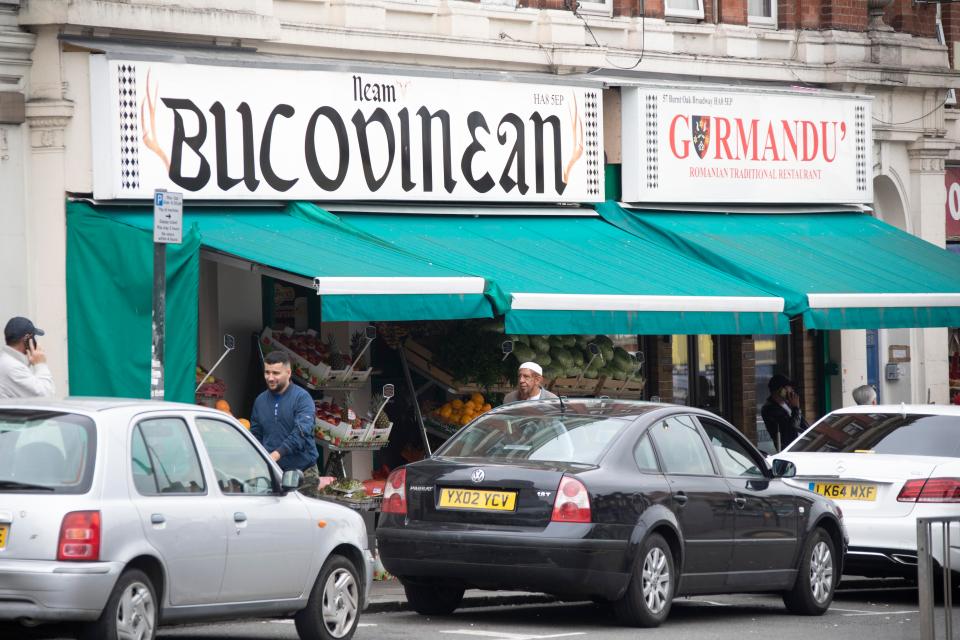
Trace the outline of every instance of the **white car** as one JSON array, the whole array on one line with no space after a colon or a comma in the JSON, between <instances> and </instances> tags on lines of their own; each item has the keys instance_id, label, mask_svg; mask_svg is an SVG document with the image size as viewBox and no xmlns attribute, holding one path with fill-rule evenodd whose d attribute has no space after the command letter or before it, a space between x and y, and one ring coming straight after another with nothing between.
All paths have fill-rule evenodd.
<instances>
[{"instance_id":1,"label":"white car","mask_svg":"<svg viewBox=\"0 0 960 640\"><path fill-rule=\"evenodd\" d=\"M960 406L926 405L882 405L850 407L833 411L812 426L782 452L771 457L793 462L797 469L796 477L787 481L834 499L843 511L850 544L844 572L849 575L915 577L917 570L917 518L959 516L960 512ZM950 564L956 581L960 568L960 525L953 523L950 530ZM942 566L943 552L942 525L934 525L932 545L934 559Z\"/></svg>"},{"instance_id":2,"label":"white car","mask_svg":"<svg viewBox=\"0 0 960 640\"><path fill-rule=\"evenodd\" d=\"M373 562L363 519L351 509L298 494L301 471L282 472L247 430L225 413L198 406L117 399L49 401L39 400L0 401L0 621L17 621L29 625L55 621L77 623L81 639L154 639L158 624L256 617L293 617L301 640L347 640L354 632L371 583Z\"/></svg>"}]
</instances>

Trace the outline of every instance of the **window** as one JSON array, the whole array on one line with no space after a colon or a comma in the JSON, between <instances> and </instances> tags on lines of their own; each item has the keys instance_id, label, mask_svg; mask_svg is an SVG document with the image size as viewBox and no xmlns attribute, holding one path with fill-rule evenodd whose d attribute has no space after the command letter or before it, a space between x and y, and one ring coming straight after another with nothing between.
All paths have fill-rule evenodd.
<instances>
[{"instance_id":1,"label":"window","mask_svg":"<svg viewBox=\"0 0 960 640\"><path fill-rule=\"evenodd\" d=\"M46 411L26 410L9 410L0 412L0 481L16 483L4 488L4 492L47 492L78 494L87 492L91 484L96 446L96 430L93 420L84 416Z\"/></svg>"},{"instance_id":2,"label":"window","mask_svg":"<svg viewBox=\"0 0 960 640\"><path fill-rule=\"evenodd\" d=\"M726 404L722 401L720 371L718 365L720 357L720 339L710 335L673 335L672 340L673 384L673 403L698 407L721 413Z\"/></svg>"},{"instance_id":3,"label":"window","mask_svg":"<svg viewBox=\"0 0 960 640\"><path fill-rule=\"evenodd\" d=\"M722 472L725 477L760 477L764 475L760 467L760 463L750 451L750 449L725 427L713 421L701 417L699 420L713 448Z\"/></svg>"},{"instance_id":4,"label":"window","mask_svg":"<svg viewBox=\"0 0 960 640\"><path fill-rule=\"evenodd\" d=\"M665 17L672 17L703 19L704 13L703 0L665 0Z\"/></svg>"},{"instance_id":5,"label":"window","mask_svg":"<svg viewBox=\"0 0 960 640\"><path fill-rule=\"evenodd\" d=\"M262 495L273 494L274 484L268 463L260 454L252 443L232 425L213 419L198 418L196 422L198 431L213 465L218 485L224 494L253 494Z\"/></svg>"},{"instance_id":6,"label":"window","mask_svg":"<svg viewBox=\"0 0 960 640\"><path fill-rule=\"evenodd\" d=\"M756 427L758 449L766 453L775 453L776 449L767 431L761 415L761 410L769 395L768 382L774 373L782 373L790 377L791 368L790 364L791 358L790 335L754 335L755 367Z\"/></svg>"},{"instance_id":7,"label":"window","mask_svg":"<svg viewBox=\"0 0 960 640\"><path fill-rule=\"evenodd\" d=\"M137 491L143 495L202 493L207 491L198 456L185 422L177 418L159 418L141 421L134 429L131 447L132 474Z\"/></svg>"},{"instance_id":8,"label":"window","mask_svg":"<svg viewBox=\"0 0 960 640\"><path fill-rule=\"evenodd\" d=\"M716 475L704 442L700 435L696 422L691 416L674 416L655 425L651 430L665 473L695 475Z\"/></svg>"},{"instance_id":9,"label":"window","mask_svg":"<svg viewBox=\"0 0 960 640\"><path fill-rule=\"evenodd\" d=\"M491 460L545 460L592 464L597 463L607 447L628 424L630 420L589 415L579 415L572 412L565 415L523 415L521 406L515 413L501 413L481 418L469 427L458 432L436 455L447 458L471 458Z\"/></svg>"},{"instance_id":10,"label":"window","mask_svg":"<svg viewBox=\"0 0 960 640\"><path fill-rule=\"evenodd\" d=\"M644 472L659 473L659 468L653 448L649 437L645 434L638 443L634 451L634 456L640 470Z\"/></svg>"},{"instance_id":11,"label":"window","mask_svg":"<svg viewBox=\"0 0 960 640\"><path fill-rule=\"evenodd\" d=\"M777 27L777 0L748 0L748 23L752 25Z\"/></svg>"},{"instance_id":12,"label":"window","mask_svg":"<svg viewBox=\"0 0 960 640\"><path fill-rule=\"evenodd\" d=\"M613 0L580 0L578 9L579 13L607 16L611 16L613 12Z\"/></svg>"},{"instance_id":13,"label":"window","mask_svg":"<svg viewBox=\"0 0 960 640\"><path fill-rule=\"evenodd\" d=\"M956 436L960 428L960 417L949 415L887 414L858 414L830 414L789 448L791 452L828 452L947 457L960 457L960 439Z\"/></svg>"}]
</instances>

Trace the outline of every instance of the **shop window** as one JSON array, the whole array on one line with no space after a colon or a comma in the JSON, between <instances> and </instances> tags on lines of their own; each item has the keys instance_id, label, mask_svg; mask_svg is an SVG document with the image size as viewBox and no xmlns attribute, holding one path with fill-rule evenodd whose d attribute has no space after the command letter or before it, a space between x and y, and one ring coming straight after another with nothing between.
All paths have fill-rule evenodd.
<instances>
[{"instance_id":1,"label":"shop window","mask_svg":"<svg viewBox=\"0 0 960 640\"><path fill-rule=\"evenodd\" d=\"M669 18L672 17L681 18L704 19L704 11L703 0L665 0L665 16Z\"/></svg>"},{"instance_id":2,"label":"shop window","mask_svg":"<svg viewBox=\"0 0 960 640\"><path fill-rule=\"evenodd\" d=\"M748 0L748 23L752 26L762 26L777 27L777 4L776 0Z\"/></svg>"},{"instance_id":3,"label":"shop window","mask_svg":"<svg viewBox=\"0 0 960 640\"><path fill-rule=\"evenodd\" d=\"M790 377L790 336L758 335L754 337L755 367L756 429L758 448L766 452L774 452L775 449L761 417L761 408L769 396L768 383L774 373L782 373Z\"/></svg>"},{"instance_id":4,"label":"shop window","mask_svg":"<svg viewBox=\"0 0 960 640\"><path fill-rule=\"evenodd\" d=\"M728 404L725 400L722 392L723 378L720 365L721 358L720 339L709 335L698 335L694 336L676 335L672 337L673 387L673 403L699 407L722 414Z\"/></svg>"}]
</instances>

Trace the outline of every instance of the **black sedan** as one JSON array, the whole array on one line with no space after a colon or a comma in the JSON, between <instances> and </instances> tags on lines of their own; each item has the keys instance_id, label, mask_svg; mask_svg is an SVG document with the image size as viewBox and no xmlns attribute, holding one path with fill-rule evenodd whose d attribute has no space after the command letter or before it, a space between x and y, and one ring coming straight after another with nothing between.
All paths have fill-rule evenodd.
<instances>
[{"instance_id":1,"label":"black sedan","mask_svg":"<svg viewBox=\"0 0 960 640\"><path fill-rule=\"evenodd\" d=\"M465 588L530 590L551 593L565 599L591 599L611 602L621 621L636 626L657 626L666 619L675 596L743 592L780 592L790 612L817 616L829 609L841 571L847 541L840 511L830 500L780 481L796 471L790 462L771 470L760 453L732 426L709 412L680 406L601 399L516 402L493 410L461 430L430 458L393 471L387 482L377 538L383 565L403 582L410 606L422 614L447 614L459 607Z\"/></svg>"}]
</instances>

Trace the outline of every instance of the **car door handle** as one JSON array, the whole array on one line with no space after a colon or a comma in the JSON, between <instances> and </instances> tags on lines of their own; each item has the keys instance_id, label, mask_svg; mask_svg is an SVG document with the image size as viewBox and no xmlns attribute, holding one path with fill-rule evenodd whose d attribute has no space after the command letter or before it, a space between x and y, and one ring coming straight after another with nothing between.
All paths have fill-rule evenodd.
<instances>
[{"instance_id":1,"label":"car door handle","mask_svg":"<svg viewBox=\"0 0 960 640\"><path fill-rule=\"evenodd\" d=\"M159 513L153 513L150 518L152 524L157 525L164 524L166 520L164 515Z\"/></svg>"},{"instance_id":2,"label":"car door handle","mask_svg":"<svg viewBox=\"0 0 960 640\"><path fill-rule=\"evenodd\" d=\"M746 504L747 501L745 497L738 496L734 498L734 502L738 508L744 508Z\"/></svg>"},{"instance_id":3,"label":"car door handle","mask_svg":"<svg viewBox=\"0 0 960 640\"><path fill-rule=\"evenodd\" d=\"M681 506L685 505L689 500L688 496L683 493L677 493L673 495L673 500L677 502Z\"/></svg>"},{"instance_id":4,"label":"car door handle","mask_svg":"<svg viewBox=\"0 0 960 640\"><path fill-rule=\"evenodd\" d=\"M235 512L233 516L235 522L240 523L245 522L247 521L247 517L245 513L241 512Z\"/></svg>"}]
</instances>

